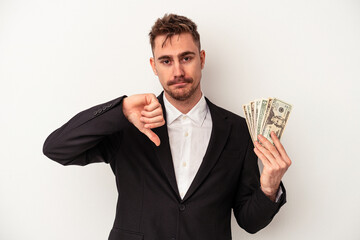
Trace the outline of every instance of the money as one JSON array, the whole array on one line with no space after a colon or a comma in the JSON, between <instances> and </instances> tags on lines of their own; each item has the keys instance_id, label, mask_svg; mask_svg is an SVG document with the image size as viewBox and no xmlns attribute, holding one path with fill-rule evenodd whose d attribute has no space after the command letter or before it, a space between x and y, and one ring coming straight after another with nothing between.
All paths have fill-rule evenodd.
<instances>
[{"instance_id":1,"label":"money","mask_svg":"<svg viewBox=\"0 0 360 240\"><path fill-rule=\"evenodd\" d=\"M242 107L244 112L247 124L251 137L253 141L257 141L259 133L266 138L273 144L270 134L273 131L280 140L283 133L290 114L293 106L285 102L276 98L269 98L267 99L259 99L252 101L248 104L244 104Z\"/></svg>"}]
</instances>

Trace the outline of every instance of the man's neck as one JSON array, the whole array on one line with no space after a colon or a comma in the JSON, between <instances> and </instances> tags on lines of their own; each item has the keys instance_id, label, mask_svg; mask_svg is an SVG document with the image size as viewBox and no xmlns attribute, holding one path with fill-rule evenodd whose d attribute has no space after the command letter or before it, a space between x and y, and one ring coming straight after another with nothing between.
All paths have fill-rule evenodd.
<instances>
[{"instance_id":1,"label":"man's neck","mask_svg":"<svg viewBox=\"0 0 360 240\"><path fill-rule=\"evenodd\" d=\"M198 103L202 96L201 90L198 94L195 94L188 99L182 101L174 99L165 92L165 96L168 101L178 110L182 113L185 114L186 114Z\"/></svg>"}]
</instances>

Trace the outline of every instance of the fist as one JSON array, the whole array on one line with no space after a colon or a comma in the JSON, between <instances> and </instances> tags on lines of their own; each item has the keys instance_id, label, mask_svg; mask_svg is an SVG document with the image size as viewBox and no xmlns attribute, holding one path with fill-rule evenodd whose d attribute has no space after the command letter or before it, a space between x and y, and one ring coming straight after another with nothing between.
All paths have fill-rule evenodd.
<instances>
[{"instance_id":1,"label":"fist","mask_svg":"<svg viewBox=\"0 0 360 240\"><path fill-rule=\"evenodd\" d=\"M156 146L160 146L160 138L150 129L159 127L165 124L165 122L161 105L158 100L154 94L137 94L139 95L134 95L124 98L122 108L123 108L123 112L128 121L132 123L137 129L148 137Z\"/></svg>"},{"instance_id":2,"label":"fist","mask_svg":"<svg viewBox=\"0 0 360 240\"><path fill-rule=\"evenodd\" d=\"M260 177L261 188L265 195L274 201L282 178L292 163L283 146L280 142L275 133L271 131L271 137L275 145L271 144L266 138L261 135L258 136L260 143L256 141L254 143L255 147L254 150L259 159L262 161L264 167L262 173Z\"/></svg>"}]
</instances>

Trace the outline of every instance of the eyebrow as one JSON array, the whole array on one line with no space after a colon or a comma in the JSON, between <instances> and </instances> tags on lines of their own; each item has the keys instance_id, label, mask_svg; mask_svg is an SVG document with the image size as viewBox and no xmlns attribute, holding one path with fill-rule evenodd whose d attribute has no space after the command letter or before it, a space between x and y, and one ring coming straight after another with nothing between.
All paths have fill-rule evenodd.
<instances>
[{"instance_id":1,"label":"eyebrow","mask_svg":"<svg viewBox=\"0 0 360 240\"><path fill-rule=\"evenodd\" d=\"M178 57L182 57L188 55L195 55L195 53L191 51L186 51L178 55ZM157 60L160 60L172 58L168 55L164 55L159 57L158 56Z\"/></svg>"},{"instance_id":2,"label":"eyebrow","mask_svg":"<svg viewBox=\"0 0 360 240\"><path fill-rule=\"evenodd\" d=\"M195 55L195 53L190 51L187 51L182 53L178 56L181 57L188 55Z\"/></svg>"}]
</instances>

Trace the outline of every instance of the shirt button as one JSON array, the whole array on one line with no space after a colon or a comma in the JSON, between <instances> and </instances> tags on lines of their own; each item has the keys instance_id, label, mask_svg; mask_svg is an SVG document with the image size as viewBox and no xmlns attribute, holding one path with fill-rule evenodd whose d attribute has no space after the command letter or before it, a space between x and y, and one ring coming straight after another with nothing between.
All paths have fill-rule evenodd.
<instances>
[{"instance_id":1,"label":"shirt button","mask_svg":"<svg viewBox=\"0 0 360 240\"><path fill-rule=\"evenodd\" d=\"M186 138L188 136L188 132L185 132L184 136L185 135Z\"/></svg>"},{"instance_id":2,"label":"shirt button","mask_svg":"<svg viewBox=\"0 0 360 240\"><path fill-rule=\"evenodd\" d=\"M187 119L187 116L183 116L182 119L185 120Z\"/></svg>"},{"instance_id":3,"label":"shirt button","mask_svg":"<svg viewBox=\"0 0 360 240\"><path fill-rule=\"evenodd\" d=\"M185 208L185 204L184 206L183 204L179 206L180 211L184 211L186 207Z\"/></svg>"},{"instance_id":4,"label":"shirt button","mask_svg":"<svg viewBox=\"0 0 360 240\"><path fill-rule=\"evenodd\" d=\"M187 166L186 162L183 162L183 167L186 167Z\"/></svg>"}]
</instances>

